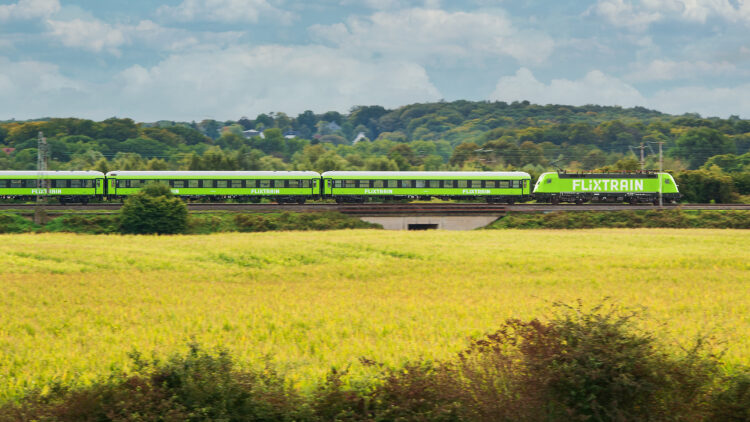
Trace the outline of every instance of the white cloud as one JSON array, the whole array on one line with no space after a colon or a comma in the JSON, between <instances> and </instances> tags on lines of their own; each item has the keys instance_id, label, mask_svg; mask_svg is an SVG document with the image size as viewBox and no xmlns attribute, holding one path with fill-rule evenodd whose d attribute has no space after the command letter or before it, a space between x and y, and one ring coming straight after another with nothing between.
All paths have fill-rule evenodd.
<instances>
[{"instance_id":1,"label":"white cloud","mask_svg":"<svg viewBox=\"0 0 750 422\"><path fill-rule=\"evenodd\" d=\"M84 83L79 82L62 75L56 65L35 61L12 62L0 56L0 98L4 98L0 103L0 119L9 118L17 118L22 119L52 115L60 115L61 111L73 115L78 111L74 105L76 98L88 97L89 93Z\"/></svg>"},{"instance_id":2,"label":"white cloud","mask_svg":"<svg viewBox=\"0 0 750 422\"><path fill-rule=\"evenodd\" d=\"M738 115L744 118L750 118L750 82L729 88L724 87L718 88L710 88L699 86L690 86L658 91L650 100L651 107L668 113L679 114L687 112L698 112L704 116L718 116L726 118L732 115Z\"/></svg>"},{"instance_id":3,"label":"white cloud","mask_svg":"<svg viewBox=\"0 0 750 422\"><path fill-rule=\"evenodd\" d=\"M714 63L703 61L683 61L659 60L654 60L645 65L636 65L637 68L626 76L625 79L635 82L657 81L661 80L666 81L673 80L699 78L705 76L722 76L736 73L739 71L736 65L725 61Z\"/></svg>"},{"instance_id":4,"label":"white cloud","mask_svg":"<svg viewBox=\"0 0 750 422\"><path fill-rule=\"evenodd\" d=\"M628 107L646 104L644 97L633 87L615 78L596 70L587 73L584 78L576 81L564 79L554 79L548 84L538 81L530 70L521 67L514 76L504 77L499 80L494 91L489 99L506 101L527 100L534 103L547 104L560 104L581 105L590 104L617 105Z\"/></svg>"},{"instance_id":5,"label":"white cloud","mask_svg":"<svg viewBox=\"0 0 750 422\"><path fill-rule=\"evenodd\" d=\"M144 20L135 25L119 24L111 25L96 19L75 19L67 21L61 21L49 19L47 23L50 30L49 35L59 39L66 47L79 48L94 52L100 52L105 51L115 55L120 55L120 47L138 44L144 48L169 51L182 50L190 48L220 48L230 42L237 40L243 34L236 32L204 33L164 27L148 20Z\"/></svg>"},{"instance_id":6,"label":"white cloud","mask_svg":"<svg viewBox=\"0 0 750 422\"><path fill-rule=\"evenodd\" d=\"M638 31L642 31L648 28L652 23L668 19L675 19L689 22L704 23L710 18L715 17L731 22L743 22L750 25L750 0L638 0L598 0L596 5L590 7L586 14L594 14L604 18L612 25L629 28Z\"/></svg>"},{"instance_id":7,"label":"white cloud","mask_svg":"<svg viewBox=\"0 0 750 422\"><path fill-rule=\"evenodd\" d=\"M72 80L61 75L56 66L37 62L14 63L0 60L0 119L70 115L87 118L102 119L115 115L126 116L143 121L162 119L187 120L210 118L223 119L272 111L282 111L293 114L309 109L348 111L353 105L380 104L387 107L396 107L407 103L435 101L442 97L421 66L403 61L372 62L354 59L328 47L286 46L269 45L258 47L236 47L219 50L204 50L175 54L152 67L134 65L116 75L111 81L100 84Z\"/></svg>"},{"instance_id":8,"label":"white cloud","mask_svg":"<svg viewBox=\"0 0 750 422\"><path fill-rule=\"evenodd\" d=\"M523 31L515 28L505 15L482 12L449 12L437 9L423 9L419 8L388 12L378 12L366 18L350 18L347 22L330 25L313 25L309 30L316 40L335 45L353 54L416 60L423 62L457 63L463 61L477 61L491 57L510 56L522 63L538 64L544 62L552 52L554 41L545 34L532 31Z\"/></svg>"},{"instance_id":9,"label":"white cloud","mask_svg":"<svg viewBox=\"0 0 750 422\"><path fill-rule=\"evenodd\" d=\"M120 74L117 85L122 87L118 97L130 110L124 113L143 118L201 119L207 117L223 118L272 111L282 111L293 114L309 109L346 111L352 106L362 104L381 104L385 106L395 106L414 101L433 101L440 98L440 94L430 82L423 68L414 64L403 62L372 63L349 58L335 50L324 47L261 46L252 48L236 47L214 52L208 51L173 56L151 68L133 66Z\"/></svg>"},{"instance_id":10,"label":"white cloud","mask_svg":"<svg viewBox=\"0 0 750 422\"><path fill-rule=\"evenodd\" d=\"M59 38L64 46L81 48L92 51L97 52L104 50L117 53L117 48L126 43L126 38L121 28L116 28L106 23L96 20L87 21L78 19L67 21L48 20L47 23L50 28L50 34L55 37Z\"/></svg>"},{"instance_id":11,"label":"white cloud","mask_svg":"<svg viewBox=\"0 0 750 422\"><path fill-rule=\"evenodd\" d=\"M196 21L204 21L234 23L243 22L257 23L262 17L288 24L293 18L292 14L276 7L265 0L184 0L178 5L173 7L169 6L162 6L157 9L157 14L163 17L185 22Z\"/></svg>"},{"instance_id":12,"label":"white cloud","mask_svg":"<svg viewBox=\"0 0 750 422\"><path fill-rule=\"evenodd\" d=\"M599 0L596 5L589 9L588 13L594 13L604 18L613 25L621 27L625 27L640 31L645 30L652 23L661 19L662 15L658 12L649 10L643 11L629 1L623 0Z\"/></svg>"},{"instance_id":13,"label":"white cloud","mask_svg":"<svg viewBox=\"0 0 750 422\"><path fill-rule=\"evenodd\" d=\"M19 0L18 2L7 5L0 5L0 21L15 19L22 20L35 19L50 16L59 11L61 7L58 0Z\"/></svg>"},{"instance_id":14,"label":"white cloud","mask_svg":"<svg viewBox=\"0 0 750 422\"><path fill-rule=\"evenodd\" d=\"M696 112L706 116L716 116L725 117L736 115L746 118L750 117L750 83L728 88L710 88L699 86L686 86L661 90L650 96L644 96L634 87L615 77L607 75L597 70L591 71L580 80L555 79L546 84L536 79L529 69L520 68L514 76L504 77L499 80L495 90L490 96L489 100L512 101L528 100L533 103L582 105L591 104L629 107L642 106L673 114L682 114L688 112Z\"/></svg>"}]
</instances>

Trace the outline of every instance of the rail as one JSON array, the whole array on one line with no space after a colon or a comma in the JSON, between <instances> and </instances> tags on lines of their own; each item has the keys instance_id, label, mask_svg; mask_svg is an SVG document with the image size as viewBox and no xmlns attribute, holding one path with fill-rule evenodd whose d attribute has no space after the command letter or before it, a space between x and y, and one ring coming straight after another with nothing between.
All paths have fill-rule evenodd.
<instances>
[{"instance_id":1,"label":"rail","mask_svg":"<svg viewBox=\"0 0 750 422\"><path fill-rule=\"evenodd\" d=\"M339 212L352 215L396 215L411 214L442 215L500 215L510 212L590 211L656 210L660 207L649 204L632 205L620 204L585 204L581 205L517 204L512 205L475 203L406 203L338 204L316 203L302 205L290 204L281 205L272 203L260 204L218 203L188 203L188 209L193 212L212 212L217 211L240 212L278 212L282 211L295 212ZM45 209L48 214L58 214L73 211L84 211L100 213L115 213L121 208L121 203L90 203L86 205L74 204L46 204ZM663 209L704 210L750 210L750 204L669 204ZM17 210L23 212L33 212L36 204L0 203L0 210Z\"/></svg>"}]
</instances>

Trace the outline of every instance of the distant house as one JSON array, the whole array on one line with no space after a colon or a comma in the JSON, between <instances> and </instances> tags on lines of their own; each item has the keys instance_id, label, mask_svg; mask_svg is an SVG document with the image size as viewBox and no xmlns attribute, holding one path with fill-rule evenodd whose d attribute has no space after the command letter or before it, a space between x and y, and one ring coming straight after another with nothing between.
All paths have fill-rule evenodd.
<instances>
[{"instance_id":1,"label":"distant house","mask_svg":"<svg viewBox=\"0 0 750 422\"><path fill-rule=\"evenodd\" d=\"M1 148L0 150L6 154L9 155L15 151L15 148L7 147L3 147L5 148Z\"/></svg>"},{"instance_id":2,"label":"distant house","mask_svg":"<svg viewBox=\"0 0 750 422\"><path fill-rule=\"evenodd\" d=\"M283 134L283 135L285 139L291 139L299 137L299 133L295 131L288 131Z\"/></svg>"},{"instance_id":3,"label":"distant house","mask_svg":"<svg viewBox=\"0 0 750 422\"><path fill-rule=\"evenodd\" d=\"M258 137L263 138L265 137L263 133L263 132L257 130L252 129L243 131L243 135L247 138Z\"/></svg>"},{"instance_id":4,"label":"distant house","mask_svg":"<svg viewBox=\"0 0 750 422\"><path fill-rule=\"evenodd\" d=\"M335 122L331 122L326 125L326 128L332 132L334 132L338 131L342 129L342 127Z\"/></svg>"},{"instance_id":5,"label":"distant house","mask_svg":"<svg viewBox=\"0 0 750 422\"><path fill-rule=\"evenodd\" d=\"M352 143L355 144L361 141L369 141L369 140L365 134L364 132L359 132L357 136L355 138Z\"/></svg>"}]
</instances>

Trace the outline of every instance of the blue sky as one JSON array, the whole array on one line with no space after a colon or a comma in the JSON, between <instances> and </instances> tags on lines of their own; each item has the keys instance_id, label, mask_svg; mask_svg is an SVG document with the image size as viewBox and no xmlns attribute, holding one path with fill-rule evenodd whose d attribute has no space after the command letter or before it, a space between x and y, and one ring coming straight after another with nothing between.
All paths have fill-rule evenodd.
<instances>
[{"instance_id":1,"label":"blue sky","mask_svg":"<svg viewBox=\"0 0 750 422\"><path fill-rule=\"evenodd\" d=\"M524 100L544 104L643 106L675 114L694 112L709 116L750 118L750 0L594 0L590 1L432 0L173 0L0 0L0 120L74 116L101 120L112 116L131 117L139 121L171 120L234 119L272 111L295 115L307 109L320 113L330 110L345 112L355 105L382 105L388 107L439 100Z\"/></svg>"}]
</instances>

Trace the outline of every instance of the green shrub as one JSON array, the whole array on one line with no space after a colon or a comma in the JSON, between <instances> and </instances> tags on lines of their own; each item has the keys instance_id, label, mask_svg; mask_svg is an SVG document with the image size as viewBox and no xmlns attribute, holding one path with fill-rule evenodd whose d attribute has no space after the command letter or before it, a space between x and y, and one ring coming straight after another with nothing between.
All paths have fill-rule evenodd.
<instances>
[{"instance_id":1,"label":"green shrub","mask_svg":"<svg viewBox=\"0 0 750 422\"><path fill-rule=\"evenodd\" d=\"M277 214L237 214L235 217L235 223L238 231L245 232L257 232L277 230L331 230L365 228L382 228L380 225L369 223L356 218L333 212L313 213L296 213L284 212Z\"/></svg>"},{"instance_id":2,"label":"green shrub","mask_svg":"<svg viewBox=\"0 0 750 422\"><path fill-rule=\"evenodd\" d=\"M705 228L750 229L750 211L740 210L723 211L705 210L694 210L685 211L677 209L638 211L611 211L605 212L583 211L563 211L544 213L511 213L488 226L487 229L560 229L603 228Z\"/></svg>"},{"instance_id":3,"label":"green shrub","mask_svg":"<svg viewBox=\"0 0 750 422\"><path fill-rule=\"evenodd\" d=\"M171 193L169 186L159 183L150 183L134 195L126 199L120 211L119 229L122 233L141 234L173 234L183 232L187 225L187 208L185 204Z\"/></svg>"},{"instance_id":4,"label":"green shrub","mask_svg":"<svg viewBox=\"0 0 750 422\"><path fill-rule=\"evenodd\" d=\"M73 214L60 217L51 220L43 227L43 231L48 232L67 232L93 234L105 234L118 232L119 227L119 221L117 216L101 215L89 215Z\"/></svg>"},{"instance_id":5,"label":"green shrub","mask_svg":"<svg viewBox=\"0 0 750 422\"><path fill-rule=\"evenodd\" d=\"M33 222L16 214L4 214L0 214L0 233L22 233L34 231L38 228Z\"/></svg>"}]
</instances>

